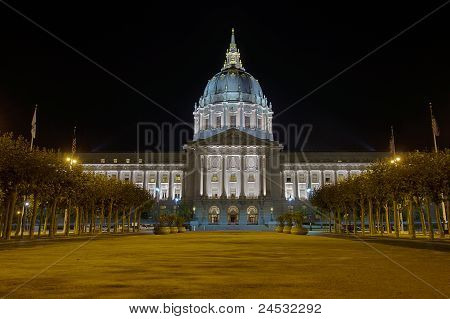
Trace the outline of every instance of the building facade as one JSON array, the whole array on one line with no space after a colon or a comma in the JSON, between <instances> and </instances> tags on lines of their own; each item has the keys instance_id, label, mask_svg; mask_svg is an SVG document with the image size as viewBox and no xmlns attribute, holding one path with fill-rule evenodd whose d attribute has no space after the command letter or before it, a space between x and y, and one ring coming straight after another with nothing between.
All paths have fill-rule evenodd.
<instances>
[{"instance_id":1,"label":"building facade","mask_svg":"<svg viewBox=\"0 0 450 319\"><path fill-rule=\"evenodd\" d=\"M285 152L282 145L273 139L272 124L273 113L271 104L264 95L258 80L244 70L233 32L223 68L209 80L203 94L194 106L194 139L183 146L183 151L174 153L98 153L80 154L85 170L134 183L148 191L156 200L155 211L175 211L180 203L192 208L194 215L192 223L201 229L266 229L274 226L277 214L308 205L308 200L313 191L323 185L335 183L352 175L360 174L375 160L388 156L388 153L364 152Z\"/></svg>"}]
</instances>

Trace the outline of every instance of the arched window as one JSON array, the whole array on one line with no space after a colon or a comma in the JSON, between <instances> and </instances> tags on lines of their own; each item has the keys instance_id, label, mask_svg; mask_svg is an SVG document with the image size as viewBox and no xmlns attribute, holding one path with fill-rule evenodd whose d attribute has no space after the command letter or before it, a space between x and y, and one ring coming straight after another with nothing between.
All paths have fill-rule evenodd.
<instances>
[{"instance_id":1,"label":"arched window","mask_svg":"<svg viewBox=\"0 0 450 319\"><path fill-rule=\"evenodd\" d=\"M247 224L254 224L252 225L258 224L258 212L256 207L252 206L249 206L247 210Z\"/></svg>"},{"instance_id":2,"label":"arched window","mask_svg":"<svg viewBox=\"0 0 450 319\"><path fill-rule=\"evenodd\" d=\"M219 217L220 211L218 207L216 206L211 206L209 210L208 219L209 224L218 224L219 222Z\"/></svg>"}]
</instances>

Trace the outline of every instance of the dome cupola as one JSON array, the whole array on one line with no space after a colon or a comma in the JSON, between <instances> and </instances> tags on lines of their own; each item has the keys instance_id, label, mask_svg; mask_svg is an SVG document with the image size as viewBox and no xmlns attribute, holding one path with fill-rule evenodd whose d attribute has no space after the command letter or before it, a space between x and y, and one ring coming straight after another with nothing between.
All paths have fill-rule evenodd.
<instances>
[{"instance_id":1,"label":"dome cupola","mask_svg":"<svg viewBox=\"0 0 450 319\"><path fill-rule=\"evenodd\" d=\"M250 134L260 138L272 140L272 112L271 107L263 93L258 80L245 71L240 57L240 53L237 47L235 39L234 29L232 29L230 45L226 52L226 56L224 64L220 72L215 75L209 80L199 101L198 105L195 103L194 119L195 127L194 140L206 138L229 128L237 128Z\"/></svg>"}]
</instances>

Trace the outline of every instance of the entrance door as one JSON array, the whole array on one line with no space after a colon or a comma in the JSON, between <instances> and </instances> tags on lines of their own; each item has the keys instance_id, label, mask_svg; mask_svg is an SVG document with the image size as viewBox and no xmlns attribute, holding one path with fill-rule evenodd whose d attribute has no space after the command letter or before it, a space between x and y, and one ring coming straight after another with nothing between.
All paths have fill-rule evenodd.
<instances>
[{"instance_id":1,"label":"entrance door","mask_svg":"<svg viewBox=\"0 0 450 319\"><path fill-rule=\"evenodd\" d=\"M233 206L228 209L228 224L232 225L236 225L239 224L239 212L237 208L238 207Z\"/></svg>"}]
</instances>

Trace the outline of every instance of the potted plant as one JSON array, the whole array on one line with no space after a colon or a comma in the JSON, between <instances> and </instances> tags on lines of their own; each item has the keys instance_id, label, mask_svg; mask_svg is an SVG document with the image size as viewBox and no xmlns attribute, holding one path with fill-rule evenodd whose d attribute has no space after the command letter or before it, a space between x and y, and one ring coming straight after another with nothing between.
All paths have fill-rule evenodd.
<instances>
[{"instance_id":1,"label":"potted plant","mask_svg":"<svg viewBox=\"0 0 450 319\"><path fill-rule=\"evenodd\" d=\"M291 229L291 234L300 235L305 235L309 232L308 231L307 229L303 227L303 214L300 212L296 212L298 213L293 214L292 219L294 224Z\"/></svg>"},{"instance_id":2,"label":"potted plant","mask_svg":"<svg viewBox=\"0 0 450 319\"><path fill-rule=\"evenodd\" d=\"M158 223L155 227L154 233L158 235L165 235L170 234L171 231L169 225L169 216L166 214L160 214L160 215L158 219Z\"/></svg>"},{"instance_id":3,"label":"potted plant","mask_svg":"<svg viewBox=\"0 0 450 319\"><path fill-rule=\"evenodd\" d=\"M285 219L285 216L283 215L278 215L276 219L278 224L275 229L276 232L282 233L283 231Z\"/></svg>"},{"instance_id":4,"label":"potted plant","mask_svg":"<svg viewBox=\"0 0 450 319\"><path fill-rule=\"evenodd\" d=\"M177 228L178 226L178 231L179 233L183 233L186 232L186 229L184 225L185 221L185 218L182 216L177 216L176 220Z\"/></svg>"},{"instance_id":5,"label":"potted plant","mask_svg":"<svg viewBox=\"0 0 450 319\"><path fill-rule=\"evenodd\" d=\"M288 234L292 233L291 232L292 224L292 215L291 213L287 213L286 215L285 213L285 222L283 230L283 233Z\"/></svg>"},{"instance_id":6,"label":"potted plant","mask_svg":"<svg viewBox=\"0 0 450 319\"><path fill-rule=\"evenodd\" d=\"M172 214L172 215L167 216L169 217L170 233L178 233L177 220L177 216Z\"/></svg>"}]
</instances>

